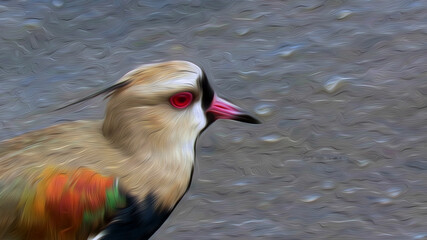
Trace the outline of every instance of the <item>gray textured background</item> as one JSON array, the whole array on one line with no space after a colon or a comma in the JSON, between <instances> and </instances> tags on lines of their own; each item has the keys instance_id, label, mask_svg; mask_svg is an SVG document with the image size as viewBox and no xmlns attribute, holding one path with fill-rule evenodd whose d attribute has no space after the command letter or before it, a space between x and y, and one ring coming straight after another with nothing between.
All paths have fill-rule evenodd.
<instances>
[{"instance_id":1,"label":"gray textured background","mask_svg":"<svg viewBox=\"0 0 427 240\"><path fill-rule=\"evenodd\" d=\"M209 128L198 141L197 164L192 186L172 215L153 238L162 239L427 239L427 80L427 1L377 0L227 1L79 1L27 1L0 1L0 140L64 121L102 117L104 103L101 97L58 112L50 111L110 85L128 71L141 64L154 61L178 59L191 60L205 68L213 86L223 96L256 113L265 123L255 126L227 121L219 121Z\"/></svg>"}]
</instances>

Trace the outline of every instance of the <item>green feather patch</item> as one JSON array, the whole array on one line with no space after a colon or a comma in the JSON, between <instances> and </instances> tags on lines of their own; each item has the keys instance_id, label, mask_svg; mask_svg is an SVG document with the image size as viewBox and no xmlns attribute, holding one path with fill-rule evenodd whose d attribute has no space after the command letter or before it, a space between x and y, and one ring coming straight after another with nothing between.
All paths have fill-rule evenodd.
<instances>
[{"instance_id":1,"label":"green feather patch","mask_svg":"<svg viewBox=\"0 0 427 240\"><path fill-rule=\"evenodd\" d=\"M125 207L126 201L126 200L125 196L120 193L118 185L114 184L112 187L106 190L105 206L95 211L85 211L83 215L83 224L86 225L96 225L100 223L104 220L106 216L112 215L119 209Z\"/></svg>"}]
</instances>

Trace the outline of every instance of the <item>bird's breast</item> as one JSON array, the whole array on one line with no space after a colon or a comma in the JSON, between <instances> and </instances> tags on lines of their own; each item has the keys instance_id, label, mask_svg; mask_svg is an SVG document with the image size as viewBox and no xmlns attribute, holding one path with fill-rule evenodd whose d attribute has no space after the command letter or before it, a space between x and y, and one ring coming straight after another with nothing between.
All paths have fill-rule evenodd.
<instances>
[{"instance_id":1,"label":"bird's breast","mask_svg":"<svg viewBox=\"0 0 427 240\"><path fill-rule=\"evenodd\" d=\"M153 196L154 198L156 207L164 210L168 210L173 208L187 190L190 183L193 166L193 160L194 156L188 156L190 159L166 159L153 156L142 160L140 159L133 159L127 162L123 167L123 172L119 173L119 184L128 192L132 195L137 197L140 201L144 201L147 196Z\"/></svg>"}]
</instances>

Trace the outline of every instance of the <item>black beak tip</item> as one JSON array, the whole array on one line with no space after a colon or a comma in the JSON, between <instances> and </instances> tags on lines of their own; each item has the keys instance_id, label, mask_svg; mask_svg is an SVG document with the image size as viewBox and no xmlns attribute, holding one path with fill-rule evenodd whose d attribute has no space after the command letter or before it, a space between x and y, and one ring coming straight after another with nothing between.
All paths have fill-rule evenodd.
<instances>
[{"instance_id":1,"label":"black beak tip","mask_svg":"<svg viewBox=\"0 0 427 240\"><path fill-rule=\"evenodd\" d=\"M262 122L257 119L247 114L242 114L240 115L241 114L237 115L234 119L234 120L247 123L254 124L262 124L260 123Z\"/></svg>"}]
</instances>

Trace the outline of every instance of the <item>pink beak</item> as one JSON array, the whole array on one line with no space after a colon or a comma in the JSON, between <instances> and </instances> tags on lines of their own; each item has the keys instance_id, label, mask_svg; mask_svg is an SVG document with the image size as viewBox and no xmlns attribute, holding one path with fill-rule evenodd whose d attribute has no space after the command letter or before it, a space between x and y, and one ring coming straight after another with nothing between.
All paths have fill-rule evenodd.
<instances>
[{"instance_id":1,"label":"pink beak","mask_svg":"<svg viewBox=\"0 0 427 240\"><path fill-rule=\"evenodd\" d=\"M206 110L206 113L211 115L212 117L213 115L213 121L219 119L230 119L249 123L258 124L261 122L249 115L241 109L235 105L219 97L215 94L212 102L210 107Z\"/></svg>"}]
</instances>

